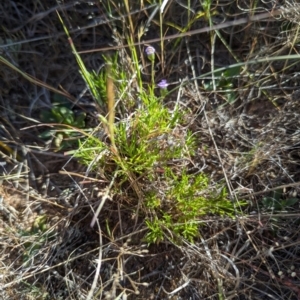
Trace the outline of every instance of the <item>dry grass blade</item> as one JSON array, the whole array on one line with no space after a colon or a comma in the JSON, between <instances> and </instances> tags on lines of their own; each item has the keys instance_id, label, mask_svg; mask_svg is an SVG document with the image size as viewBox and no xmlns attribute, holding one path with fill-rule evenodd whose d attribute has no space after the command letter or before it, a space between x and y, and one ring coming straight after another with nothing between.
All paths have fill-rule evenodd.
<instances>
[{"instance_id":1,"label":"dry grass blade","mask_svg":"<svg viewBox=\"0 0 300 300\"><path fill-rule=\"evenodd\" d=\"M107 64L107 92L108 112L108 119L109 135L112 145L112 147L113 151L117 153L117 149L115 143L114 133L115 119L115 99L114 84L111 72L111 66Z\"/></svg>"}]
</instances>

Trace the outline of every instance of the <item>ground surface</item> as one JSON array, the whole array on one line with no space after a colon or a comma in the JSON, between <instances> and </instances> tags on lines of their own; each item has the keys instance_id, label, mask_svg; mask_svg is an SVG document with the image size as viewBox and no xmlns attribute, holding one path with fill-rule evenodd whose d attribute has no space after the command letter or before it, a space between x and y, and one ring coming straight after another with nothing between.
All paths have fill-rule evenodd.
<instances>
[{"instance_id":1,"label":"ground surface","mask_svg":"<svg viewBox=\"0 0 300 300\"><path fill-rule=\"evenodd\" d=\"M125 21L120 16L120 6L112 2L67 1L63 3L28 0L24 1L6 1L0 4L0 54L2 58L0 72L0 152L1 185L0 190L0 299L87 299L95 281L93 299L198 299L300 299L300 218L299 214L300 150L300 110L299 51L300 45L298 4L273 0L267 4L261 1L223 2L211 1L212 25L246 19L241 24L234 26L230 23L222 29L184 36L180 39L178 46L174 48L174 39L166 39L163 52L160 42L151 43L165 60L157 64L157 81L166 77L173 88L186 81L180 90L170 95L168 106L177 100L188 111L186 128L197 136L197 150L191 161L190 171L201 170L209 176L212 185L227 184L231 198L244 199L248 204L241 215L234 219L210 215L203 218L199 238L193 243L183 241L177 245L167 242L148 246L144 241L145 227L140 219L134 215L130 202L134 195L130 186L120 186L120 191L105 203L99 218L101 229L91 228L92 210L97 208L109 183L99 172L90 172L73 157L55 149L53 143L47 143L38 135L51 125L41 123L41 111L51 108L55 94L61 94L73 104L73 111L87 113L86 127L93 128L99 126L95 104L78 70L78 66L56 12L60 12L69 29L74 44L79 51L110 47L106 52L115 52L114 47L127 44L122 32ZM204 6L195 2L189 9L179 1L168 1L164 15L164 36L179 33L174 24L183 29L188 19L193 20L188 31L209 27L208 19L200 16ZM151 15L156 6L151 4L133 3L131 9L137 31L144 23L149 25L147 35L142 36L142 42L160 37L159 14ZM195 78L212 70L239 63L251 62L241 72L214 82L212 75ZM96 70L104 63L100 51L82 54L83 61L89 70ZM251 17L280 9L282 13L254 22ZM120 58L120 64L129 67L126 55ZM107 3L111 4L112 16L107 15ZM145 46L137 46L142 59ZM146 83L150 74L144 74Z\"/></svg>"}]
</instances>

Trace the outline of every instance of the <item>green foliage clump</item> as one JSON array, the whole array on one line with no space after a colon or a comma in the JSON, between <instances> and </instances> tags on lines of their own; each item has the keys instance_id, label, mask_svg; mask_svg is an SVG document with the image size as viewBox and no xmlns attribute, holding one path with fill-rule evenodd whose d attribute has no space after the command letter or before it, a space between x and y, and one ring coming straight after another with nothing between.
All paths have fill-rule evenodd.
<instances>
[{"instance_id":1,"label":"green foliage clump","mask_svg":"<svg viewBox=\"0 0 300 300\"><path fill-rule=\"evenodd\" d=\"M117 56L104 58L106 65L99 74L88 72L83 66L79 55L76 56L83 76L86 81L95 100L102 109L107 105L107 112L99 116L99 128L101 139L91 134L81 145L74 155L83 163L96 170L101 170L101 174L111 180L110 187L116 186L115 192L119 191L122 184L127 182L135 194L130 204L137 214L136 218L143 218L148 230L144 239L150 244L166 240L178 241L182 237L192 242L198 235L200 222L204 215L211 214L225 215L233 217L235 212L234 205L228 198L225 188L211 188L207 176L202 173L194 175L188 173L188 163L195 152L196 146L196 136L183 127L186 111L180 109L177 103L172 109L164 103L164 99L168 96L167 81L163 79L158 85L160 92L156 93L154 80L155 71L154 67L155 51L154 47L148 47L147 54L150 64L151 83L145 86L143 82L136 49L129 42L133 65L137 67L134 75L130 76L117 61ZM135 88L128 88L134 77L136 84ZM156 186L150 192L147 186ZM118 100L115 104L115 93ZM99 213L99 209L94 217Z\"/></svg>"},{"instance_id":2,"label":"green foliage clump","mask_svg":"<svg viewBox=\"0 0 300 300\"><path fill-rule=\"evenodd\" d=\"M180 127L184 113L175 108L172 114L164 105L160 98L154 95L143 93L140 98L144 101L128 121L122 121L115 125L115 143L118 155L111 149L111 145L91 136L75 155L87 164L91 163L92 158L99 157L96 167L102 169L105 173L112 172L112 167L115 163L115 170L121 170L123 175L122 181L129 180L131 174L148 181L157 180L157 167L159 166L163 172L160 176L160 181L168 187L166 191L158 190L163 188L158 185L158 189L150 192L145 197L144 209L143 213L148 231L145 238L148 243L153 243L169 239L176 240L179 236L191 241L199 235L199 224L202 216L209 214L225 215L233 217L235 212L233 203L228 200L226 189L222 188L213 191L209 191L209 178L202 173L196 175L188 174L186 170L182 170L177 174L172 166L167 166L176 159L185 159L194 153L196 140L190 131L177 135L173 132ZM163 192L164 197L160 196Z\"/></svg>"},{"instance_id":3,"label":"green foliage clump","mask_svg":"<svg viewBox=\"0 0 300 300\"><path fill-rule=\"evenodd\" d=\"M262 200L262 206L265 210L278 211L283 211L291 207L300 201L297 197L284 197L283 189L279 189L274 191L273 191L270 196L263 197Z\"/></svg>"},{"instance_id":4,"label":"green foliage clump","mask_svg":"<svg viewBox=\"0 0 300 300\"><path fill-rule=\"evenodd\" d=\"M146 242L151 243L158 242L166 238L175 241L178 237L183 237L192 242L199 234L199 224L203 215L211 214L226 215L230 217L234 217L235 211L234 205L227 197L226 189L222 187L220 191L209 191L209 180L207 176L202 173L195 175L189 174L184 170L180 175L176 175L170 168L165 173L166 179L170 188L165 194L163 199L158 198L159 192L149 194L146 201L146 205L154 217L151 221L149 220L146 221L149 231L146 236Z\"/></svg>"},{"instance_id":5,"label":"green foliage clump","mask_svg":"<svg viewBox=\"0 0 300 300\"><path fill-rule=\"evenodd\" d=\"M214 83L213 81L209 81L204 83L204 89L208 91L212 91L214 90L214 86L217 88L219 93L226 99L227 103L231 104L236 100L238 95L234 87L234 79L238 77L239 76L241 71L239 66L235 67L229 68L223 72L216 71L214 74L215 78Z\"/></svg>"},{"instance_id":6,"label":"green foliage clump","mask_svg":"<svg viewBox=\"0 0 300 300\"><path fill-rule=\"evenodd\" d=\"M71 109L70 103L63 98L55 94L53 106L48 110L43 110L40 116L41 120L46 123L53 123L55 128L48 129L43 131L39 136L41 138L45 140L53 139L53 143L56 149L59 150L64 149L73 145L77 142L78 135L78 131L71 129L72 127L81 129L85 127L85 121L86 115L83 111L77 114Z\"/></svg>"}]
</instances>

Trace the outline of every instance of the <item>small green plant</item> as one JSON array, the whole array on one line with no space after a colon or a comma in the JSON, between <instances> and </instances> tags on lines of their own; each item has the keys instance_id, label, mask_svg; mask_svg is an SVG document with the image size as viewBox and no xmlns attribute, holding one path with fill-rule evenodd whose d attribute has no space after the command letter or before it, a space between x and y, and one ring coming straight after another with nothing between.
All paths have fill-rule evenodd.
<instances>
[{"instance_id":1,"label":"small green plant","mask_svg":"<svg viewBox=\"0 0 300 300\"><path fill-rule=\"evenodd\" d=\"M39 137L46 140L52 139L55 147L58 150L64 149L73 145L73 144L78 142L78 132L65 126L61 126L58 124L67 125L77 128L81 129L85 127L85 119L86 115L83 111L77 114L71 109L70 103L66 102L64 98L58 95L54 97L53 107L49 110L43 110L40 116L41 120L45 123L53 123L55 128L48 129L42 132Z\"/></svg>"},{"instance_id":2,"label":"small green plant","mask_svg":"<svg viewBox=\"0 0 300 300\"><path fill-rule=\"evenodd\" d=\"M238 95L235 89L234 88L234 78L235 78L240 75L241 69L240 67L232 67L234 68L229 68L223 72L215 72L214 76L215 82L214 80L215 86L218 90L218 91L225 99L227 103L231 104L236 100ZM213 91L214 87L213 82L211 81L206 81L208 82L204 82L203 86L205 90L209 91Z\"/></svg>"},{"instance_id":3,"label":"small green plant","mask_svg":"<svg viewBox=\"0 0 300 300\"><path fill-rule=\"evenodd\" d=\"M95 72L89 73L85 68L80 57L71 42L72 48L75 54L83 77L89 86L91 93L98 104L101 96L101 104L106 102L107 112L99 116L99 120L102 124L100 131L109 138L98 138L93 135L81 142L78 150L73 153L81 162L95 169L101 170L101 174L110 180L112 188L116 194L124 183L132 188L133 196L131 201L127 201L136 215L136 221L141 217L148 230L144 239L150 244L168 240L175 242L182 237L192 242L199 234L199 224L204 215L211 214L233 217L235 213L234 203L228 199L226 189L220 187L212 189L209 185L209 178L204 174L189 174L186 166L195 152L196 146L196 137L184 127L185 114L189 112L182 109L176 104L171 108L163 102L169 94L167 80L163 79L156 85L155 80L155 70L154 65L156 57L155 49L149 45L144 51L150 63L148 72L151 76L151 82L145 85L143 81L137 52L133 44L133 27L130 26L131 33L127 40L132 63L127 68L128 74L118 62L118 56L104 58L106 65L98 76ZM150 185L154 182L155 188L142 192L140 187ZM93 226L102 206L98 207L91 224ZM128 84L135 78L136 86L128 91ZM115 102L115 93L119 99L117 108ZM181 161L183 166L176 164L176 160ZM115 113L119 121L115 121Z\"/></svg>"},{"instance_id":4,"label":"small green plant","mask_svg":"<svg viewBox=\"0 0 300 300\"><path fill-rule=\"evenodd\" d=\"M289 197L283 193L283 189L280 188L271 192L270 195L263 197L261 202L260 204L260 208L265 212L271 212L271 214L270 218L268 222L270 228L273 235L276 236L278 235L278 231L280 227L280 224L284 218L284 214L281 213L288 211L286 210L291 210L291 207L295 205L297 203L299 203L299 199L295 197Z\"/></svg>"},{"instance_id":5,"label":"small green plant","mask_svg":"<svg viewBox=\"0 0 300 300\"><path fill-rule=\"evenodd\" d=\"M145 222L146 224L149 230L149 231L146 236L146 241L149 243L157 243L163 240L164 240L164 231L163 229L164 225L165 225L163 220L161 221L156 218L157 219L151 220L153 221L147 220Z\"/></svg>"},{"instance_id":6,"label":"small green plant","mask_svg":"<svg viewBox=\"0 0 300 300\"><path fill-rule=\"evenodd\" d=\"M148 178L152 176L155 164L163 163L171 159L180 158L184 153L188 153L193 150L194 141L189 132L186 138L177 137L171 133L178 124L181 114L176 110L173 115L156 96L145 93L140 94L143 101L142 107L136 111L134 117L126 122L120 122L115 127L115 143L117 148L117 152L111 150L111 145L91 137L85 143L84 147L80 147L79 151L75 155L86 163L91 162L91 153L96 150L98 153L99 158L98 162L104 170L111 169L111 164L108 162L115 162L123 171L125 178L130 172L138 175L147 174Z\"/></svg>"},{"instance_id":7,"label":"small green plant","mask_svg":"<svg viewBox=\"0 0 300 300\"><path fill-rule=\"evenodd\" d=\"M21 239L24 240L23 246L24 245L23 261L26 266L30 264L32 259L36 253L38 253L41 248L48 240L53 238L55 233L50 230L49 232L49 227L47 223L47 216L43 215L36 218L31 228L27 230L23 230L19 233L21 237Z\"/></svg>"},{"instance_id":8,"label":"small green plant","mask_svg":"<svg viewBox=\"0 0 300 300\"><path fill-rule=\"evenodd\" d=\"M107 143L107 140L101 140L93 136L88 137L81 145L74 155L89 166L94 161L93 168L100 169L103 174L110 174L117 172L118 190L121 183L128 181L136 193L139 179L143 182L153 182L159 179L160 185L155 189L145 194L142 200L140 194L138 200L144 203L132 202L132 206L140 204L143 208L138 217L143 217L148 230L145 239L149 244L159 242L168 239L174 242L182 237L192 242L199 234L199 224L204 215L211 214L226 215L233 218L235 214L235 206L228 198L225 188L210 189L208 177L202 173L196 175L190 174L182 167L178 173L176 163L173 167L172 161L179 159L184 161L193 155L196 147L196 138L191 132L181 130L186 111L181 110L176 106L171 110L165 106L163 100L168 94L167 88L168 84L166 80L162 80L158 85L159 93L155 93L155 86L152 75L152 82L151 86L138 91L136 96L142 102L129 119L122 120L113 125L114 138L113 143ZM115 81L119 83L117 63L110 64ZM153 49L147 53L151 62L153 61ZM109 122L103 116L101 120L105 127ZM117 93L122 92L123 88L116 88ZM98 84L96 88L101 89L102 85ZM162 186L167 187L163 192ZM106 130L109 135L111 130ZM104 78L108 76L100 75Z\"/></svg>"},{"instance_id":9,"label":"small green plant","mask_svg":"<svg viewBox=\"0 0 300 300\"><path fill-rule=\"evenodd\" d=\"M169 239L176 240L176 238L183 237L192 242L199 234L199 224L203 215L211 214L226 215L233 218L235 214L234 204L228 198L225 188L216 189L212 191L209 190L209 181L207 176L202 173L195 175L187 174L185 170L179 175L176 175L173 170L170 168L165 171L165 178L170 188L161 200L160 191L152 192L146 197L146 205L149 209L151 214L155 216L152 221L147 221L149 232L146 236L147 243L154 243L159 241L164 237L168 236ZM243 205L246 203L241 202L238 204Z\"/></svg>"},{"instance_id":10,"label":"small green plant","mask_svg":"<svg viewBox=\"0 0 300 300\"><path fill-rule=\"evenodd\" d=\"M295 197L289 197L285 198L283 195L283 191L282 189L278 189L278 190L273 191L270 196L264 197L263 196L262 203L263 207L268 210L277 211L283 211L299 202L299 199Z\"/></svg>"}]
</instances>

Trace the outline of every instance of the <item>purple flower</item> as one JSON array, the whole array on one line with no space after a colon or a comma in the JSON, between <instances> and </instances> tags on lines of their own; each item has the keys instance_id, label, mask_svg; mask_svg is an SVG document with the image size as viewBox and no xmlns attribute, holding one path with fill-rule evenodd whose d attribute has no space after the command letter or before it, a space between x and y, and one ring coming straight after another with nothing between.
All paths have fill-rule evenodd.
<instances>
[{"instance_id":1,"label":"purple flower","mask_svg":"<svg viewBox=\"0 0 300 300\"><path fill-rule=\"evenodd\" d=\"M147 55L147 56L152 55L155 53L155 48L151 46L148 46L145 50L145 51Z\"/></svg>"},{"instance_id":2,"label":"purple flower","mask_svg":"<svg viewBox=\"0 0 300 300\"><path fill-rule=\"evenodd\" d=\"M163 98L168 94L168 90L167 89L168 85L167 80L163 79L156 85L160 88L160 94L162 98L163 96Z\"/></svg>"},{"instance_id":3,"label":"purple flower","mask_svg":"<svg viewBox=\"0 0 300 300\"><path fill-rule=\"evenodd\" d=\"M153 62L154 62L155 58L155 48L151 46L148 46L145 50L146 53L149 60Z\"/></svg>"},{"instance_id":4,"label":"purple flower","mask_svg":"<svg viewBox=\"0 0 300 300\"><path fill-rule=\"evenodd\" d=\"M167 89L168 85L167 80L164 79L162 80L158 83L158 87L161 89Z\"/></svg>"}]
</instances>

